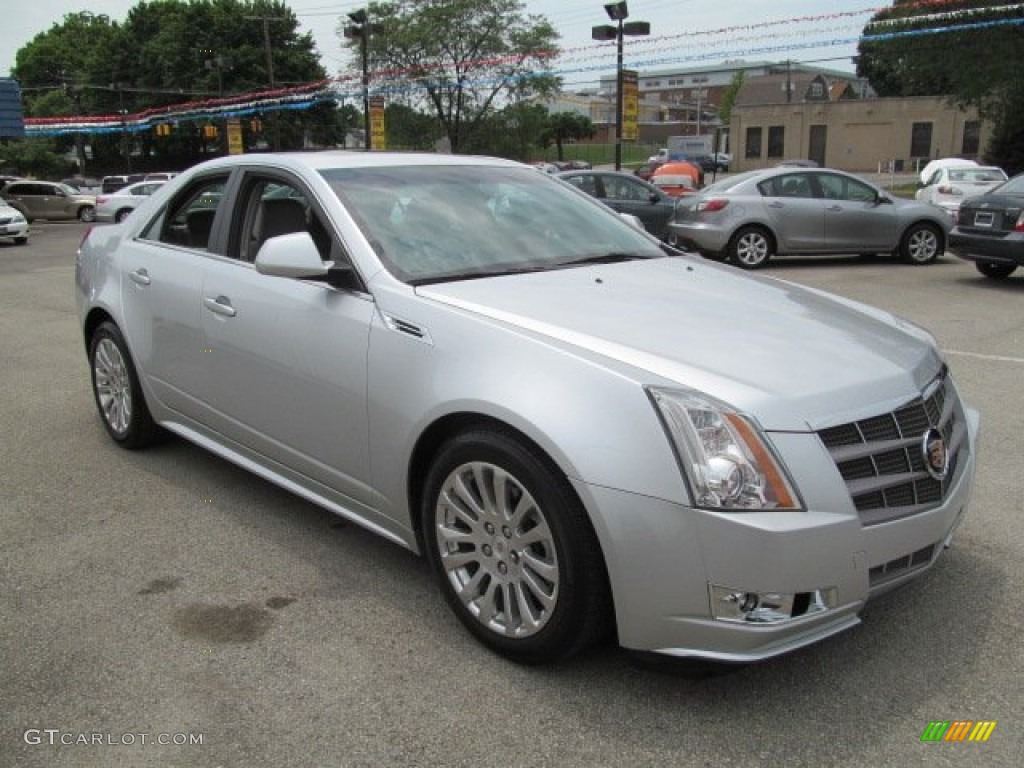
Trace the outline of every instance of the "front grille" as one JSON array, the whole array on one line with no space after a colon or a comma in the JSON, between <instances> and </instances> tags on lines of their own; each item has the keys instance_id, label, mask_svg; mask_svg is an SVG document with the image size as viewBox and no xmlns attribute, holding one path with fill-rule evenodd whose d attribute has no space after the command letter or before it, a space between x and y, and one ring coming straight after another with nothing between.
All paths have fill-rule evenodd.
<instances>
[{"instance_id":1,"label":"front grille","mask_svg":"<svg viewBox=\"0 0 1024 768\"><path fill-rule=\"evenodd\" d=\"M965 416L945 367L935 381L918 397L892 412L820 430L818 435L829 452L845 482L863 526L874 525L916 514L941 504L956 476L962 453L967 450ZM922 447L923 436L932 426L941 433L949 455L949 467L944 480L937 480L927 472Z\"/></svg>"}]
</instances>

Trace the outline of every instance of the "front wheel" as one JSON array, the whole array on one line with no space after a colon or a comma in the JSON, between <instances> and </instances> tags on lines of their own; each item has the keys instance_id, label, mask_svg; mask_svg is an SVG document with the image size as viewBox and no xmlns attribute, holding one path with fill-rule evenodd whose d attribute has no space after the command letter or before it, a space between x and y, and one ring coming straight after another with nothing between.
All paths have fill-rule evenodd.
<instances>
[{"instance_id":1,"label":"front wheel","mask_svg":"<svg viewBox=\"0 0 1024 768\"><path fill-rule=\"evenodd\" d=\"M441 448L427 476L422 512L426 553L446 599L463 624L485 645L505 657L521 663L545 663L560 660L593 643L610 624L607 579L597 538L582 507L565 477L517 438L502 431L481 429L455 436Z\"/></svg>"},{"instance_id":2,"label":"front wheel","mask_svg":"<svg viewBox=\"0 0 1024 768\"><path fill-rule=\"evenodd\" d=\"M78 219L85 223L90 223L94 221L95 217L95 210L93 206L83 206L78 211Z\"/></svg>"},{"instance_id":3,"label":"front wheel","mask_svg":"<svg viewBox=\"0 0 1024 768\"><path fill-rule=\"evenodd\" d=\"M755 269L765 266L773 254L774 246L771 236L764 230L758 227L744 227L734 234L727 247L728 256L742 268L747 269Z\"/></svg>"},{"instance_id":4,"label":"front wheel","mask_svg":"<svg viewBox=\"0 0 1024 768\"><path fill-rule=\"evenodd\" d=\"M118 328L112 322L103 322L93 334L89 346L89 359L95 400L105 427L112 438L121 446L128 449L142 448L154 442L159 433L159 429L153 420L144 399L140 383L124 338Z\"/></svg>"},{"instance_id":5,"label":"front wheel","mask_svg":"<svg viewBox=\"0 0 1024 768\"><path fill-rule=\"evenodd\" d=\"M124 209L117 211L114 218L116 223L121 223L130 214L132 209Z\"/></svg>"},{"instance_id":6,"label":"front wheel","mask_svg":"<svg viewBox=\"0 0 1024 768\"><path fill-rule=\"evenodd\" d=\"M900 254L907 261L916 265L922 265L933 262L943 251L942 236L938 228L932 224L918 223L908 228L903 237L900 244Z\"/></svg>"},{"instance_id":7,"label":"front wheel","mask_svg":"<svg viewBox=\"0 0 1024 768\"><path fill-rule=\"evenodd\" d=\"M979 261L975 263L977 271L986 277L993 279L1004 279L1009 277L1016 269L1016 265Z\"/></svg>"},{"instance_id":8,"label":"front wheel","mask_svg":"<svg viewBox=\"0 0 1024 768\"><path fill-rule=\"evenodd\" d=\"M18 245L24 245L28 243L28 236L23 236L14 238L14 243Z\"/></svg>"}]
</instances>

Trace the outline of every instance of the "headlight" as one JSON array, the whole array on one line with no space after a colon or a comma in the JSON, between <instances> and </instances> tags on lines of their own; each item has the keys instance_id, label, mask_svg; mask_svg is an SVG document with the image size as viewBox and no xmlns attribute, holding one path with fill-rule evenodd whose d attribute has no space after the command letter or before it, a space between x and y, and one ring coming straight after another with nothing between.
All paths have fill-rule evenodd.
<instances>
[{"instance_id":1,"label":"headlight","mask_svg":"<svg viewBox=\"0 0 1024 768\"><path fill-rule=\"evenodd\" d=\"M725 405L695 393L648 387L649 394L659 413L691 489L695 506L716 510L798 510L804 507L770 445L752 420Z\"/></svg>"}]
</instances>

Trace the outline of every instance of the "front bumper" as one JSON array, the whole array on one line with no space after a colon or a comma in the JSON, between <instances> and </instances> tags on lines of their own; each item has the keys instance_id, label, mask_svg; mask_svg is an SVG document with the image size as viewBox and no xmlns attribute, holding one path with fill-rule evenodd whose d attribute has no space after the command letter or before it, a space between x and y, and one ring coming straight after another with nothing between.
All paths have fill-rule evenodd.
<instances>
[{"instance_id":1,"label":"front bumper","mask_svg":"<svg viewBox=\"0 0 1024 768\"><path fill-rule=\"evenodd\" d=\"M820 473L837 487L833 492L815 488L805 498L810 508L803 512L719 513L576 481L575 488L590 512L605 554L613 594L620 644L627 649L728 662L755 662L793 651L856 625L865 601L921 575L934 564L965 515L972 490L978 419L976 411L968 411L968 448L963 469L940 506L907 518L867 527L861 524L837 473L827 456L806 471ZM714 586L759 593L804 594L827 590L831 598L828 609L772 623L750 623L714 618L710 597ZM831 494L847 503L828 503L839 511L824 513L823 497ZM787 440L808 443L817 439L812 435L790 435ZM815 461L806 445L798 451Z\"/></svg>"}]
</instances>

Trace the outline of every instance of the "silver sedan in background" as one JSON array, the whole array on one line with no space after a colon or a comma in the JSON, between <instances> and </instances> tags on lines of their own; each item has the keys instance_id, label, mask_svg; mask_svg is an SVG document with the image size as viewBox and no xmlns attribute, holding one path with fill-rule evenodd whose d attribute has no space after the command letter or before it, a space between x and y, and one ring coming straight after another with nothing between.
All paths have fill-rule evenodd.
<instances>
[{"instance_id":1,"label":"silver sedan in background","mask_svg":"<svg viewBox=\"0 0 1024 768\"><path fill-rule=\"evenodd\" d=\"M96 199L96 222L121 222L144 200L162 186L166 182L161 180L149 180L135 183L120 189L112 193L99 194Z\"/></svg>"},{"instance_id":2,"label":"silver sedan in background","mask_svg":"<svg viewBox=\"0 0 1024 768\"><path fill-rule=\"evenodd\" d=\"M783 167L749 172L725 179L681 200L669 225L669 242L700 252L709 258L728 259L745 269L764 267L775 254L856 254L895 253L914 264L928 264L944 252L951 218L933 205L897 198L855 176L835 170Z\"/></svg>"},{"instance_id":3,"label":"silver sedan in background","mask_svg":"<svg viewBox=\"0 0 1024 768\"><path fill-rule=\"evenodd\" d=\"M428 559L452 611L485 646L520 662L559 660L610 634L631 650L745 663L783 654L855 626L867 600L921 575L937 562L967 510L973 483L979 415L961 400L951 373L928 332L871 307L676 253L561 181L511 161L439 155L329 152L232 156L193 167L148 199L119 227L94 227L81 244L76 267L76 301L97 409L111 440L123 448L142 448L169 430Z\"/></svg>"}]
</instances>

